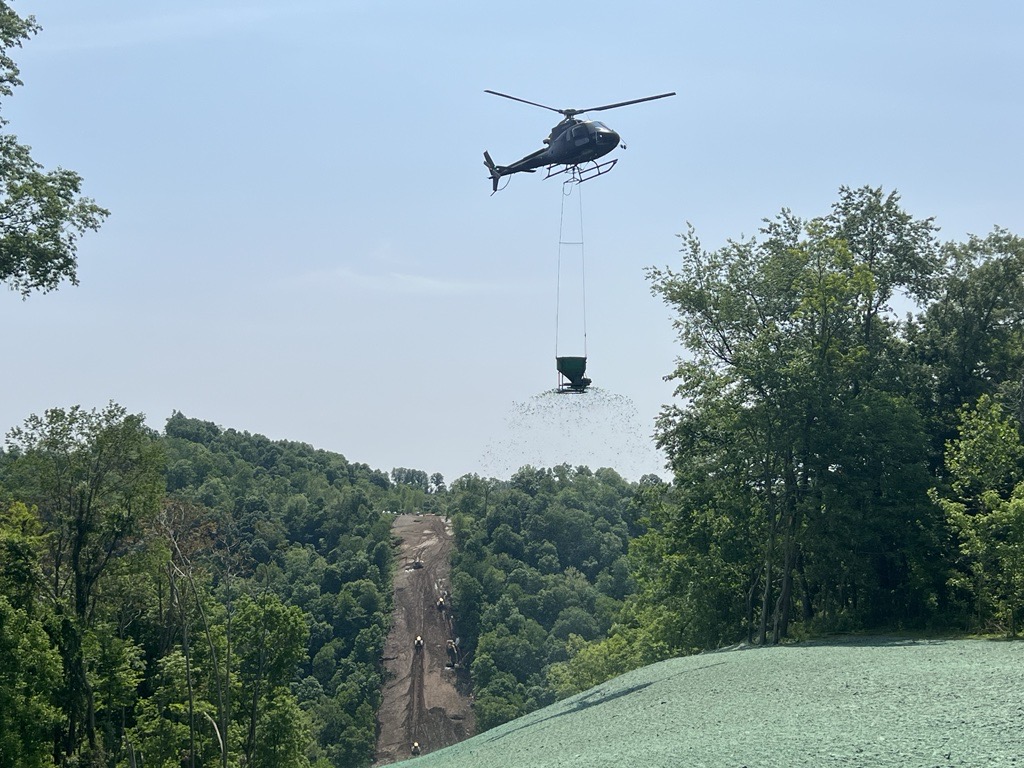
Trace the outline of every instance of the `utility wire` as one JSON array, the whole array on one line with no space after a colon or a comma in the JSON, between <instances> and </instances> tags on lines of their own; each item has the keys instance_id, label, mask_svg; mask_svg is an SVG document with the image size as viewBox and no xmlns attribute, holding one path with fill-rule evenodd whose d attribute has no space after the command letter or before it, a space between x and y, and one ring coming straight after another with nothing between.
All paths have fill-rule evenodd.
<instances>
[{"instance_id":1,"label":"utility wire","mask_svg":"<svg viewBox=\"0 0 1024 768\"><path fill-rule=\"evenodd\" d=\"M564 246L578 246L580 253L580 264L582 311L583 353L587 356L586 284L582 193L581 184L577 181L566 181L563 186L560 215L559 242L556 283L555 354L558 358L559 347L562 252ZM579 218L579 240L566 240L565 229L565 199L571 197L574 187L577 191Z\"/></svg>"}]
</instances>

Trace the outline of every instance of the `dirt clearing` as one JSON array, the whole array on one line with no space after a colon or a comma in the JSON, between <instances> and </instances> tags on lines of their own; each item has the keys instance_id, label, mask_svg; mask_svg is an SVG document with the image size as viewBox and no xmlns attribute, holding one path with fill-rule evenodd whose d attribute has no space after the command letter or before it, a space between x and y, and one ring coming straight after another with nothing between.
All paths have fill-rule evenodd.
<instances>
[{"instance_id":1,"label":"dirt clearing","mask_svg":"<svg viewBox=\"0 0 1024 768\"><path fill-rule=\"evenodd\" d=\"M375 765L385 765L411 757L413 744L417 742L423 755L462 741L474 733L474 722L469 697L460 692L465 683L465 672L457 666L458 654L449 605L449 557L453 546L451 532L443 518L437 516L398 515L391 530L402 541L396 552L397 568L394 581L395 601L391 631L385 646L385 666L388 673L378 717L378 735ZM417 647L417 638L422 639L422 646Z\"/></svg>"}]
</instances>

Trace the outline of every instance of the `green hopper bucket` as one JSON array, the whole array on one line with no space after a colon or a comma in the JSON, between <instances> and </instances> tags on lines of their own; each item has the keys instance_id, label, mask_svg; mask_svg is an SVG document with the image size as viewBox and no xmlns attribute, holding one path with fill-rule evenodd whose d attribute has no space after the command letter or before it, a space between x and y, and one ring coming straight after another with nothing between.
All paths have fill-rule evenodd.
<instances>
[{"instance_id":1,"label":"green hopper bucket","mask_svg":"<svg viewBox=\"0 0 1024 768\"><path fill-rule=\"evenodd\" d=\"M590 379L585 377L587 357L556 357L557 369L560 375L558 391L581 393L592 383Z\"/></svg>"}]
</instances>

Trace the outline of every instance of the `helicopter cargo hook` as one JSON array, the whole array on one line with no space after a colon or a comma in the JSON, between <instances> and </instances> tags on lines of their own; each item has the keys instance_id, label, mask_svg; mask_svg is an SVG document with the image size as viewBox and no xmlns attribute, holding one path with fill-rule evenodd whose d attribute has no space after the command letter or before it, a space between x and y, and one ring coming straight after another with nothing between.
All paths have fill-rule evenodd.
<instances>
[{"instance_id":1,"label":"helicopter cargo hook","mask_svg":"<svg viewBox=\"0 0 1024 768\"><path fill-rule=\"evenodd\" d=\"M559 113L564 117L551 131L549 135L543 142L546 146L509 165L499 165L494 162L488 152L484 151L484 162L492 182L492 194L497 191L500 178L521 172L532 173L539 168L547 168L546 178L570 171L574 180L581 182L610 171L617 159L598 164L597 159L604 157L621 144L621 136L602 122L577 118L582 113L607 110L677 95L673 92L584 109L559 109L491 90L484 90L487 93ZM557 170L552 170L558 166L565 166Z\"/></svg>"}]
</instances>

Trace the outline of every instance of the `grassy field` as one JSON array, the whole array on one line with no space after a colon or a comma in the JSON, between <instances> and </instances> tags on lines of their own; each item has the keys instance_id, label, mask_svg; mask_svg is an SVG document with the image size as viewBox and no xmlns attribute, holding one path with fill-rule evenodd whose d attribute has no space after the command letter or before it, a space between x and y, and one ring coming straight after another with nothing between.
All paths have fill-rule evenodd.
<instances>
[{"instance_id":1,"label":"grassy field","mask_svg":"<svg viewBox=\"0 0 1024 768\"><path fill-rule=\"evenodd\" d=\"M1024 642L918 639L874 637L761 648L726 650L662 662L636 671L443 750L401 763L422 768L549 768L633 766L676 768L860 767L867 768L981 766L1024 768Z\"/></svg>"}]
</instances>

